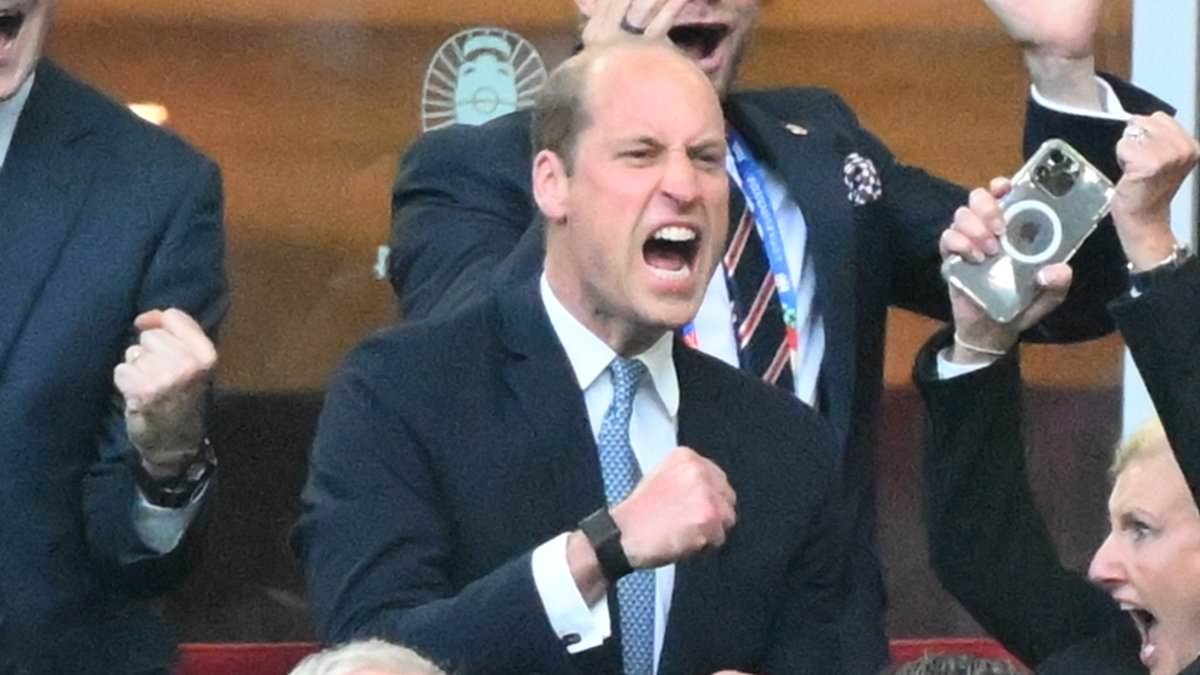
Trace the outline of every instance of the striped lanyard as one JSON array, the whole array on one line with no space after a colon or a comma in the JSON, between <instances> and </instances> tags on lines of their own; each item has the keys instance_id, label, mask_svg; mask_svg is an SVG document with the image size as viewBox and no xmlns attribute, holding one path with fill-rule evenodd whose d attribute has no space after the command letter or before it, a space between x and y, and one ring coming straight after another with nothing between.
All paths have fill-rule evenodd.
<instances>
[{"instance_id":1,"label":"striped lanyard","mask_svg":"<svg viewBox=\"0 0 1200 675\"><path fill-rule=\"evenodd\" d=\"M750 153L745 142L735 129L729 128L729 146L741 183L747 206L753 215L756 229L762 241L781 306L789 350L794 358L799 346L798 317L798 302L796 290L792 283L785 252L780 227L767 195L765 178L761 167ZM690 322L681 330L685 343L694 348L700 348L694 324Z\"/></svg>"}]
</instances>

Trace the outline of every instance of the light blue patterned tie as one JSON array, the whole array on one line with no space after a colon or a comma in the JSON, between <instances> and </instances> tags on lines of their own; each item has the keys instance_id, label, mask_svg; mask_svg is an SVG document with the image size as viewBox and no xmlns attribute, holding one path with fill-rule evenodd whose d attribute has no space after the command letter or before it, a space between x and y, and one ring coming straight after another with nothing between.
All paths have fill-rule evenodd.
<instances>
[{"instance_id":1,"label":"light blue patterned tie","mask_svg":"<svg viewBox=\"0 0 1200 675\"><path fill-rule=\"evenodd\" d=\"M610 507L625 499L640 480L642 475L632 448L629 436L629 425L633 403L640 379L646 372L646 366L639 361L616 357L609 367L613 383L613 399L601 425L598 443L598 449L607 503ZM653 671L655 597L655 575L652 569L636 570L618 581L617 586L623 653L624 675L651 675Z\"/></svg>"}]
</instances>

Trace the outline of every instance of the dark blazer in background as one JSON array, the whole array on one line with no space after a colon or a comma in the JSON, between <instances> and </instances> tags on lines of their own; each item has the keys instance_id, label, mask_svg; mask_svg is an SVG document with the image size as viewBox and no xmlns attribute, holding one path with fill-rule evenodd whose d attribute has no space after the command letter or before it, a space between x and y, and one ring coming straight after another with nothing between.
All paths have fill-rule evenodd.
<instances>
[{"instance_id":1,"label":"dark blazer in background","mask_svg":"<svg viewBox=\"0 0 1200 675\"><path fill-rule=\"evenodd\" d=\"M839 443L833 454L844 462L842 510L856 544L851 556L851 602L844 620L846 673L875 673L888 656L883 628L884 592L875 541L876 453L887 309L894 304L936 318L948 318L947 294L939 273L938 239L966 198L966 190L900 162L878 139L862 127L844 101L825 89L801 88L731 94L725 104L727 118L746 138L757 157L781 179L804 213L817 282L815 305L822 316L827 339L819 383L819 409L832 424ZM531 195L529 114L518 112L480 127L457 126L424 135L414 143L401 162L393 198L393 230L390 275L406 319L446 315L483 297L490 289L536 274L542 263L542 230ZM1125 288L1124 262L1112 225L1104 225L1074 258L1075 280L1068 302L1029 337L1042 341L1082 340L1105 334L1113 328L1103 304ZM1062 137L1085 152L1111 177L1118 173L1113 150L1124 123L1058 114L1030 102L1024 143L1028 155L1047 137ZM842 169L851 152L872 160L883 184L881 199L860 207L850 203ZM1115 80L1112 84L1131 113L1167 107L1152 97Z\"/></svg>"},{"instance_id":2,"label":"dark blazer in background","mask_svg":"<svg viewBox=\"0 0 1200 675\"><path fill-rule=\"evenodd\" d=\"M330 388L316 438L295 541L305 566L312 611L325 642L375 635L411 646L468 673L619 673L619 635L592 650L571 657L550 626L533 581L530 553L604 504L600 467L582 393L542 305L535 278L508 293L498 294L448 320L422 322L381 332L353 352ZM660 670L661 675L709 673L725 668L774 673L838 673L835 620L842 593L843 552L835 521L836 470L827 425L794 399L677 342L673 352L681 391L677 439L721 466L738 496L738 521L723 548L678 563ZM612 593L613 628L617 630L615 597Z\"/></svg>"},{"instance_id":3,"label":"dark blazer in background","mask_svg":"<svg viewBox=\"0 0 1200 675\"><path fill-rule=\"evenodd\" d=\"M1138 658L1140 639L1130 619L1103 589L1090 583L1081 572L1064 568L1036 506L1026 477L1021 424L1021 378L1015 352L988 368L947 380L936 379L936 352L949 343L949 334L941 334L928 343L918 358L916 376L929 410L929 430L923 466L931 564L942 584L969 610L974 618L1010 651L1045 675L1146 673ZM1200 423L1195 412L1200 402L1200 290L1200 260L1195 259L1137 299L1125 296L1112 304L1112 313L1142 375L1194 497L1200 494ZM1200 674L1200 663L1184 671Z\"/></svg>"},{"instance_id":4,"label":"dark blazer in background","mask_svg":"<svg viewBox=\"0 0 1200 675\"><path fill-rule=\"evenodd\" d=\"M162 621L151 612L148 601L181 578L188 569L202 516L170 555L158 556L144 546L132 524L135 487L125 457L133 451L125 432L121 404L115 400L111 373L132 340L133 317L152 308L178 307L192 314L212 335L225 309L220 179L217 167L172 135L149 125L48 62L41 63L0 176L0 579L0 673L134 673L167 666L174 645Z\"/></svg>"}]
</instances>

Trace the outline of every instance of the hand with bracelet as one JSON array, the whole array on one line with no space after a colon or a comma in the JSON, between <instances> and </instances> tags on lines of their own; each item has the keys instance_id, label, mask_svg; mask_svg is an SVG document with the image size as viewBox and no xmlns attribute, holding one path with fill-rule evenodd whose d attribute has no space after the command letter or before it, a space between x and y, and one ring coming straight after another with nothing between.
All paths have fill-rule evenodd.
<instances>
[{"instance_id":1,"label":"hand with bracelet","mask_svg":"<svg viewBox=\"0 0 1200 675\"><path fill-rule=\"evenodd\" d=\"M1129 263L1129 268L1136 288L1139 277L1165 265L1178 265L1185 256L1170 227L1170 203L1180 186L1195 166L1200 155L1200 144L1170 116L1160 112L1150 116L1134 116L1130 120L1123 136L1116 146L1116 156L1124 174L1117 184L1111 208L1114 225Z\"/></svg>"},{"instance_id":2,"label":"hand with bracelet","mask_svg":"<svg viewBox=\"0 0 1200 675\"><path fill-rule=\"evenodd\" d=\"M958 364L986 364L1006 354L1018 340L1021 333L1039 322L1065 299L1072 277L1071 268L1065 264L1053 264L1040 269L1037 278L1041 291L1035 301L1010 323L1000 323L990 318L975 302L950 284L949 292L955 329L953 347L944 354L950 362ZM942 233L940 247L943 258L956 253L971 262L981 262L988 256L997 254L1000 249L999 237L1003 234L1005 226L998 200L1012 188L1006 178L995 178L987 190L980 188L971 192L968 205L958 209L953 224Z\"/></svg>"}]
</instances>

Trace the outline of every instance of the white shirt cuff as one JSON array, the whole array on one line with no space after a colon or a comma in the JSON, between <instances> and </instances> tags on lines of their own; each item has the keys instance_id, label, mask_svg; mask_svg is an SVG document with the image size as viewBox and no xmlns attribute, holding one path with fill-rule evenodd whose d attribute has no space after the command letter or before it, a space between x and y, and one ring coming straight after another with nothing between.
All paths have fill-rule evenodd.
<instances>
[{"instance_id":1,"label":"white shirt cuff","mask_svg":"<svg viewBox=\"0 0 1200 675\"><path fill-rule=\"evenodd\" d=\"M531 557L532 572L536 588L552 628L571 654L582 652L600 646L611 634L611 624L606 595L591 607L587 605L572 576L567 561L567 540L570 533L564 533L536 548Z\"/></svg>"},{"instance_id":2,"label":"white shirt cuff","mask_svg":"<svg viewBox=\"0 0 1200 675\"><path fill-rule=\"evenodd\" d=\"M136 495L133 513L134 527L142 542L155 553L165 555L176 548L198 512L204 495L210 486L206 481L195 492L188 504L178 508L162 507L149 502L140 489L135 489Z\"/></svg>"},{"instance_id":3,"label":"white shirt cuff","mask_svg":"<svg viewBox=\"0 0 1200 675\"><path fill-rule=\"evenodd\" d=\"M939 351L937 357L937 373L938 379L943 380L950 379L976 371L993 364L999 357L993 358L981 363L963 364L953 362L948 359L947 351L951 348L947 347Z\"/></svg>"},{"instance_id":4,"label":"white shirt cuff","mask_svg":"<svg viewBox=\"0 0 1200 675\"><path fill-rule=\"evenodd\" d=\"M1097 76L1096 82L1102 93L1104 110L1100 111L1086 109L1053 101L1045 97L1040 93L1035 85L1030 85L1031 95L1035 102L1048 109L1065 114L1124 122L1130 121L1131 115L1124 108L1119 98L1108 82Z\"/></svg>"}]
</instances>

